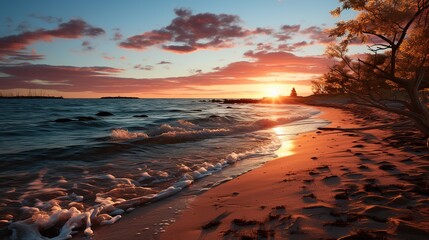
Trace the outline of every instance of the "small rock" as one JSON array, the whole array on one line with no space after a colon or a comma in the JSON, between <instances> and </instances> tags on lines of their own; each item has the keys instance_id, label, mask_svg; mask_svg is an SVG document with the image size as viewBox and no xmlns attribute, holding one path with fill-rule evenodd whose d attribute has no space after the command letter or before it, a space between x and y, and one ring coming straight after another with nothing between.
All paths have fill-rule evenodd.
<instances>
[{"instance_id":1,"label":"small rock","mask_svg":"<svg viewBox=\"0 0 429 240\"><path fill-rule=\"evenodd\" d=\"M141 115L135 115L132 117L141 118L146 118L149 116L144 114L143 114Z\"/></svg>"},{"instance_id":2,"label":"small rock","mask_svg":"<svg viewBox=\"0 0 429 240\"><path fill-rule=\"evenodd\" d=\"M109 112L103 111L98 112L96 115L99 116L113 116L113 114Z\"/></svg>"},{"instance_id":3,"label":"small rock","mask_svg":"<svg viewBox=\"0 0 429 240\"><path fill-rule=\"evenodd\" d=\"M62 118L54 120L54 122L62 123L63 122L70 122L74 120L67 118Z\"/></svg>"},{"instance_id":4,"label":"small rock","mask_svg":"<svg viewBox=\"0 0 429 240\"><path fill-rule=\"evenodd\" d=\"M78 121L90 121L97 120L95 118L86 116L79 116L77 117L76 117Z\"/></svg>"}]
</instances>

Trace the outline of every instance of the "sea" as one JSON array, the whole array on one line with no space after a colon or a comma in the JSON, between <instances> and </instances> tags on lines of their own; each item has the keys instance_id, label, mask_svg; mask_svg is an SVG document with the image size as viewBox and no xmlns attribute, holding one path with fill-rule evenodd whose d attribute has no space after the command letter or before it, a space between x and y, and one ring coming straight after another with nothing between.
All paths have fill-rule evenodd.
<instances>
[{"instance_id":1,"label":"sea","mask_svg":"<svg viewBox=\"0 0 429 240\"><path fill-rule=\"evenodd\" d=\"M93 226L113 224L129 212L168 198L174 200L176 195L203 180L200 192L206 191L222 183L260 166L264 163L277 157L289 155L293 153L293 140L298 134L314 130L329 123L325 120L318 118L319 111L309 106L280 104L224 104L201 99L0 99L0 238L19 239L66 239L76 233L93 235Z\"/></svg>"}]
</instances>

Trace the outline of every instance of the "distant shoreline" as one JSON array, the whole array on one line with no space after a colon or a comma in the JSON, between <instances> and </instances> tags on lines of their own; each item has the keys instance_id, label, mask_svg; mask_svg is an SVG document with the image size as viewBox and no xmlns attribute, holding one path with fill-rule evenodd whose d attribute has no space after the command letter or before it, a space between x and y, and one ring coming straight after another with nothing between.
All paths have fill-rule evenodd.
<instances>
[{"instance_id":1,"label":"distant shoreline","mask_svg":"<svg viewBox=\"0 0 429 240\"><path fill-rule=\"evenodd\" d=\"M0 99L65 99L61 96L57 97L58 96L0 96Z\"/></svg>"},{"instance_id":2,"label":"distant shoreline","mask_svg":"<svg viewBox=\"0 0 429 240\"><path fill-rule=\"evenodd\" d=\"M100 99L139 99L138 97L134 97L118 96L107 96L105 97L100 97Z\"/></svg>"}]
</instances>

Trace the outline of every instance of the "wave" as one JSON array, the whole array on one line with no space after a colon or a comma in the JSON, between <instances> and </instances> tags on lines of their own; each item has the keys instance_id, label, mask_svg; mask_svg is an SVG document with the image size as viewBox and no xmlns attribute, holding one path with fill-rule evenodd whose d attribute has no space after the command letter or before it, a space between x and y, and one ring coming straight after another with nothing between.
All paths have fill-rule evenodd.
<instances>
[{"instance_id":1,"label":"wave","mask_svg":"<svg viewBox=\"0 0 429 240\"><path fill-rule=\"evenodd\" d=\"M10 222L8 228L12 233L9 239L23 239L40 240L53 239L58 240L71 238L78 231L82 231L85 235L89 236L93 235L92 227L96 226L112 224L121 219L122 215L135 209L136 207L166 198L178 193L191 185L195 180L206 177L225 168L239 161L251 158L265 156L273 155L273 151L277 150L282 145L278 140L274 140L269 144L250 151L239 153L232 152L216 163L211 163L205 162L197 166L193 166L194 170L182 163L176 167L183 173L178 180L174 180L171 184L165 188L159 191L143 186L145 182L149 181L153 183L172 180L171 176L166 172L162 171L150 170L143 172L138 180L126 178L118 178L110 174L106 174L90 177L95 181L102 181L114 186L110 191L97 193L94 202L96 204L85 208L82 203L87 196L82 195L78 195L74 193L68 194L65 189L54 189L57 191L62 191L63 194L51 200L45 201L37 200L33 207L25 206L20 209L22 214L29 216L28 218L20 221ZM48 238L41 233L49 232L56 237ZM220 182L211 186L213 187L221 183ZM36 178L35 182L39 182Z\"/></svg>"},{"instance_id":2,"label":"wave","mask_svg":"<svg viewBox=\"0 0 429 240\"><path fill-rule=\"evenodd\" d=\"M267 119L261 119L254 121L238 121L231 117L222 117L213 115L207 118L191 120L187 120L181 119L169 124L162 124L154 127L145 132L131 132L126 129L113 129L110 135L111 139L116 140L140 140L144 139L146 143L150 142L163 143L167 143L189 141L210 138L214 136L230 135L239 133L243 133L256 131L266 129L296 121L306 119L312 116L312 113L296 115L287 118Z\"/></svg>"}]
</instances>

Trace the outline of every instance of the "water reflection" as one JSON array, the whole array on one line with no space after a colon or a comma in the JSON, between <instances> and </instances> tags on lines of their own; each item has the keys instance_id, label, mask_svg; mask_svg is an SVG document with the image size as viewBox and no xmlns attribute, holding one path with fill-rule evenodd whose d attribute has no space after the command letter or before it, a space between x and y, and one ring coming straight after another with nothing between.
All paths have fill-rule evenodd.
<instances>
[{"instance_id":1,"label":"water reflection","mask_svg":"<svg viewBox=\"0 0 429 240\"><path fill-rule=\"evenodd\" d=\"M278 157L282 157L289 156L295 153L293 152L294 146L294 141L290 133L288 135L288 127L280 126L273 128L273 129L275 133L282 145L279 149L275 151Z\"/></svg>"}]
</instances>

